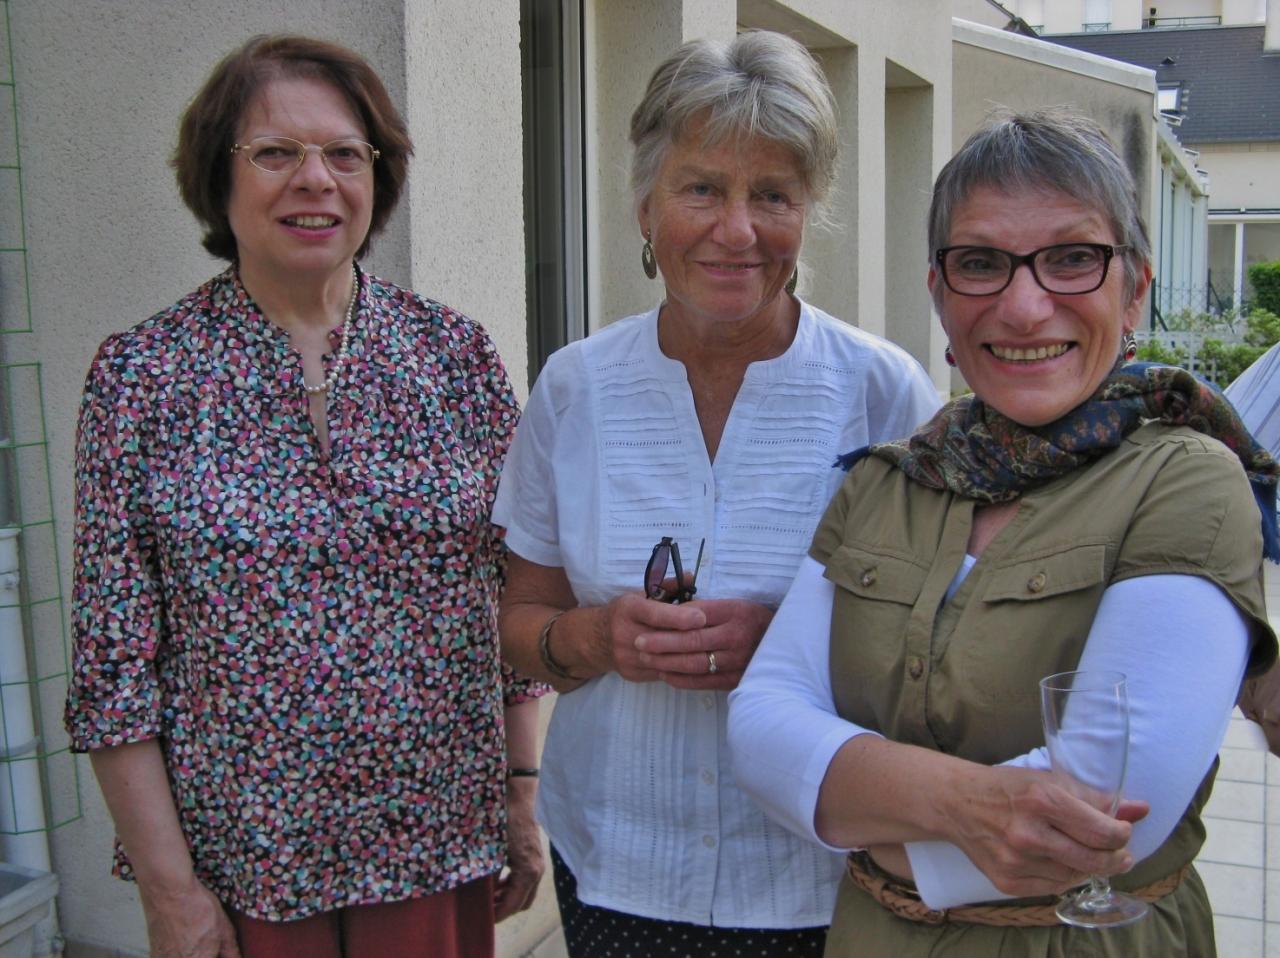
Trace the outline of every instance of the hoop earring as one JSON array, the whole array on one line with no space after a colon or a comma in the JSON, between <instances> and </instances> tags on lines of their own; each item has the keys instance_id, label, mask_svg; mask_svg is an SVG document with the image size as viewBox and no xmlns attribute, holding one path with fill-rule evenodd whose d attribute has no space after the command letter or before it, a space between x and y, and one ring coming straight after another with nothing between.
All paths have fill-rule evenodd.
<instances>
[{"instance_id":1,"label":"hoop earring","mask_svg":"<svg viewBox=\"0 0 1280 958\"><path fill-rule=\"evenodd\" d=\"M1138 345L1134 333L1131 331L1125 333L1122 338L1121 347L1121 352L1123 357L1126 362L1132 362L1136 357L1138 350Z\"/></svg>"},{"instance_id":2,"label":"hoop earring","mask_svg":"<svg viewBox=\"0 0 1280 958\"><path fill-rule=\"evenodd\" d=\"M944 359L948 366L955 368L957 363L950 344L948 343L944 350Z\"/></svg>"},{"instance_id":3,"label":"hoop earring","mask_svg":"<svg viewBox=\"0 0 1280 958\"><path fill-rule=\"evenodd\" d=\"M651 242L647 237L643 245L641 258L642 264L642 268L647 278L651 280L656 278L658 270Z\"/></svg>"},{"instance_id":4,"label":"hoop earring","mask_svg":"<svg viewBox=\"0 0 1280 958\"><path fill-rule=\"evenodd\" d=\"M798 266L787 281L784 286L785 291L789 294L794 294L798 284Z\"/></svg>"}]
</instances>

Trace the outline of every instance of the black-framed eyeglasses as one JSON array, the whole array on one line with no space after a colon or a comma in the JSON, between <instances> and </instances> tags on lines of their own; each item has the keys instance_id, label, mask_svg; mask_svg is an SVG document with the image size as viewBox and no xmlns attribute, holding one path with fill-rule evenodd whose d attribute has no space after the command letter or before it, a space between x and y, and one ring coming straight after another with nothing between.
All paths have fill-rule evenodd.
<instances>
[{"instance_id":1,"label":"black-framed eyeglasses","mask_svg":"<svg viewBox=\"0 0 1280 958\"><path fill-rule=\"evenodd\" d=\"M254 138L244 144L234 144L229 151L233 154L244 153L249 162L259 169L272 174L291 173L302 165L308 153L313 150L319 151L323 162L330 172L340 176L356 175L367 170L380 155L380 151L367 142L356 138L343 138L330 141L322 145L308 144L284 136L265 136Z\"/></svg>"},{"instance_id":2,"label":"black-framed eyeglasses","mask_svg":"<svg viewBox=\"0 0 1280 958\"><path fill-rule=\"evenodd\" d=\"M696 582L706 540L701 541L692 576L686 583L678 544L670 536L664 536L654 547L644 573L645 594L649 598L674 604L690 601L696 593ZM666 584L668 570L674 571L675 589L669 589Z\"/></svg>"},{"instance_id":3,"label":"black-framed eyeglasses","mask_svg":"<svg viewBox=\"0 0 1280 958\"><path fill-rule=\"evenodd\" d=\"M1046 246L1022 255L986 246L952 246L939 249L935 257L945 283L954 293L967 296L985 296L999 294L1011 283L1016 269L1025 263L1037 284L1050 293L1071 295L1090 293L1100 288L1106 279L1113 256L1129 247L1096 243L1068 243Z\"/></svg>"}]
</instances>

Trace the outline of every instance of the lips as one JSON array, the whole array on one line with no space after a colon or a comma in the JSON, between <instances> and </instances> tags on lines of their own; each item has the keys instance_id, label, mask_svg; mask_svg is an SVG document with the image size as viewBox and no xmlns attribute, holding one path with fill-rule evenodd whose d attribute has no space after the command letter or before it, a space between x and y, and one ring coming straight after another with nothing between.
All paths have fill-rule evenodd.
<instances>
[{"instance_id":1,"label":"lips","mask_svg":"<svg viewBox=\"0 0 1280 958\"><path fill-rule=\"evenodd\" d=\"M1073 343L1060 343L1051 345L1027 348L1012 348L990 344L986 347L998 359L1008 362L1033 362L1060 357L1073 347Z\"/></svg>"},{"instance_id":2,"label":"lips","mask_svg":"<svg viewBox=\"0 0 1280 958\"><path fill-rule=\"evenodd\" d=\"M282 221L285 225L306 229L327 229L336 226L339 222L338 218L330 215L308 214L283 217Z\"/></svg>"}]
</instances>

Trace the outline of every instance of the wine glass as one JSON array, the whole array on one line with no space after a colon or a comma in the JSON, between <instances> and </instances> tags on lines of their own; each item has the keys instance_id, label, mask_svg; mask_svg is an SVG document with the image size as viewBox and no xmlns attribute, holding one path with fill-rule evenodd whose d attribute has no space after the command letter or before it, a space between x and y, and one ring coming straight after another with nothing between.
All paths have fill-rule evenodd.
<instances>
[{"instance_id":1,"label":"wine glass","mask_svg":"<svg viewBox=\"0 0 1280 958\"><path fill-rule=\"evenodd\" d=\"M1053 771L1060 784L1083 800L1114 815L1120 801L1127 766L1129 735L1129 711L1124 673L1113 671L1085 671L1055 673L1040 680L1043 729ZM1112 890L1107 876L1091 876L1085 887L1062 895L1056 907L1057 916L1066 924L1090 928L1118 927L1137 921L1148 913L1149 905L1134 896Z\"/></svg>"}]
</instances>

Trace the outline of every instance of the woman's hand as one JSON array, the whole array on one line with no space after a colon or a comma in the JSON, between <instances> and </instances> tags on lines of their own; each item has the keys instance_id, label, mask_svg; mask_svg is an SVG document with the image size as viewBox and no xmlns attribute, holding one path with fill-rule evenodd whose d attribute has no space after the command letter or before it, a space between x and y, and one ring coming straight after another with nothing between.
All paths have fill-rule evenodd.
<instances>
[{"instance_id":1,"label":"woman's hand","mask_svg":"<svg viewBox=\"0 0 1280 958\"><path fill-rule=\"evenodd\" d=\"M600 671L616 671L625 679L635 682L656 681L664 677L646 652L645 643L656 635L688 635L708 624L707 614L698 603L670 604L648 598L637 592L617 596L601 609L601 626L597 641ZM708 661L703 655L702 667L704 672Z\"/></svg>"},{"instance_id":2,"label":"woman's hand","mask_svg":"<svg viewBox=\"0 0 1280 958\"><path fill-rule=\"evenodd\" d=\"M190 883L179 889L150 890L139 886L152 958L241 958L234 929L217 898L192 876Z\"/></svg>"},{"instance_id":3,"label":"woman's hand","mask_svg":"<svg viewBox=\"0 0 1280 958\"><path fill-rule=\"evenodd\" d=\"M677 688L731 690L737 686L775 613L771 608L743 599L707 599L694 601L673 608L701 612L702 622L682 629L646 630L637 634L634 643L639 668ZM714 654L715 672L709 670Z\"/></svg>"},{"instance_id":4,"label":"woman's hand","mask_svg":"<svg viewBox=\"0 0 1280 958\"><path fill-rule=\"evenodd\" d=\"M1123 802L1116 817L1068 792L1047 772L1016 768L975 766L966 782L946 796L947 811L953 823L951 838L1002 892L1020 897L1056 894L1083 882L1090 875L1111 875L1127 871L1134 863L1127 848L1133 823L1145 817L1149 807L1143 802Z\"/></svg>"},{"instance_id":5,"label":"woman's hand","mask_svg":"<svg viewBox=\"0 0 1280 958\"><path fill-rule=\"evenodd\" d=\"M151 954L156 958L240 958L234 929L217 898L198 880L176 812L158 742L153 739L92 751L89 758L116 826L116 832L132 864L137 881L147 924Z\"/></svg>"},{"instance_id":6,"label":"woman's hand","mask_svg":"<svg viewBox=\"0 0 1280 958\"><path fill-rule=\"evenodd\" d=\"M498 878L495 889L495 921L500 922L514 914L529 908L533 903L545 866L539 830L534 815L534 800L536 793L536 778L512 777L507 782L507 870Z\"/></svg>"},{"instance_id":7,"label":"woman's hand","mask_svg":"<svg viewBox=\"0 0 1280 958\"><path fill-rule=\"evenodd\" d=\"M734 689L773 617L773 609L743 599L712 599L673 604L650 599L638 591L619 595L603 606L578 607L562 567L543 567L513 554L509 557L507 582L500 608L500 631L504 658L516 671L548 681L560 691L569 691L593 676L614 672L633 682L663 681L683 689ZM570 681L548 673L538 651L538 634L555 612L564 611L547 636L548 651L562 668L579 678ZM709 671L713 654L716 672Z\"/></svg>"}]
</instances>

